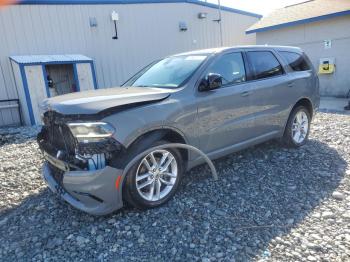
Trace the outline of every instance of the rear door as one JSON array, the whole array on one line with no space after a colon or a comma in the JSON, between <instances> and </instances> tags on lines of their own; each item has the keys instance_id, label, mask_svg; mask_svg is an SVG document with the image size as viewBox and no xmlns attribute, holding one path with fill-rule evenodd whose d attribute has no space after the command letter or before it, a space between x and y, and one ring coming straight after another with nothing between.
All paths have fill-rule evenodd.
<instances>
[{"instance_id":1,"label":"rear door","mask_svg":"<svg viewBox=\"0 0 350 262\"><path fill-rule=\"evenodd\" d=\"M299 53L291 51L278 51L279 55L285 60L288 65L290 73L289 73L291 80L291 84L293 91L298 98L303 97L310 97L310 93L318 95L320 93L314 88L318 88L318 76L313 68L311 63L307 57L304 53Z\"/></svg>"},{"instance_id":2,"label":"rear door","mask_svg":"<svg viewBox=\"0 0 350 262\"><path fill-rule=\"evenodd\" d=\"M264 50L258 49L260 50L247 50L246 55L250 70L250 76L253 89L250 100L252 104L252 109L255 121L255 132L254 134L256 137L263 136L275 135L283 130L285 117L292 103L295 99L291 89L292 83L281 62L278 58L278 54L270 49Z\"/></svg>"}]
</instances>

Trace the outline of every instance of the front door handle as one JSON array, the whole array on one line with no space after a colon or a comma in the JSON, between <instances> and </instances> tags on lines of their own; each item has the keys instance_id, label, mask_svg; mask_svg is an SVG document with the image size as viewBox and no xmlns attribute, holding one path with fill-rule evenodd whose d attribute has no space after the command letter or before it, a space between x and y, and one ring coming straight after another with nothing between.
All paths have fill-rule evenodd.
<instances>
[{"instance_id":1,"label":"front door handle","mask_svg":"<svg viewBox=\"0 0 350 262\"><path fill-rule=\"evenodd\" d=\"M250 96L249 95L253 92L251 91L245 91L241 93L241 96L244 97Z\"/></svg>"}]
</instances>

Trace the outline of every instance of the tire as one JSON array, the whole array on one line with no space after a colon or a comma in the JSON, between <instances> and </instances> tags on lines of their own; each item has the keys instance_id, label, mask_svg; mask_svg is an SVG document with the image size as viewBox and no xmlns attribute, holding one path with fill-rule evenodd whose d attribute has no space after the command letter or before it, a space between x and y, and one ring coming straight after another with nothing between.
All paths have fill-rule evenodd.
<instances>
[{"instance_id":1,"label":"tire","mask_svg":"<svg viewBox=\"0 0 350 262\"><path fill-rule=\"evenodd\" d=\"M133 166L127 174L123 188L123 197L127 204L139 209L143 209L154 208L162 205L171 199L177 191L183 172L183 160L179 151L179 150L170 148L168 149L156 150L144 157ZM151 156L150 156L153 152L154 158L159 165L162 157L168 154L168 156L165 160L162 166L164 167L167 162L171 162L165 172L159 172L158 166L154 171ZM152 144L149 148L169 143L166 141L160 141ZM148 170L144 161L145 158L151 168L152 169ZM150 184L142 188L141 187L149 182ZM160 185L160 190L157 190L159 183ZM153 191L152 200L151 198L151 193ZM171 157L174 159L170 161ZM152 191L152 186L154 187Z\"/></svg>"},{"instance_id":2,"label":"tire","mask_svg":"<svg viewBox=\"0 0 350 262\"><path fill-rule=\"evenodd\" d=\"M311 118L310 113L306 107L302 106L298 106L293 109L289 117L283 137L284 144L288 147L297 148L304 145L307 141L309 134L310 130ZM305 122L307 120L306 124L300 124Z\"/></svg>"}]
</instances>

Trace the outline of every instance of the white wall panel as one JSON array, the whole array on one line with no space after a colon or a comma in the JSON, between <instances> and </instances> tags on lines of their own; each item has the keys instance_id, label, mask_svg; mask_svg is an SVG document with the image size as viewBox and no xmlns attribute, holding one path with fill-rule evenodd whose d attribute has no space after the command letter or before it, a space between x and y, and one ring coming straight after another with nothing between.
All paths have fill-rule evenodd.
<instances>
[{"instance_id":1,"label":"white wall panel","mask_svg":"<svg viewBox=\"0 0 350 262\"><path fill-rule=\"evenodd\" d=\"M80 91L92 90L94 89L94 85L91 68L91 64L89 63L78 63L80 64L76 64L78 78L80 89Z\"/></svg>"},{"instance_id":2,"label":"white wall panel","mask_svg":"<svg viewBox=\"0 0 350 262\"><path fill-rule=\"evenodd\" d=\"M41 122L41 113L39 109L41 104L43 100L47 98L47 96L45 86L45 81L43 77L43 70L41 65L36 65L32 66L25 66L24 68L26 75L28 86L32 104L32 108L36 124Z\"/></svg>"},{"instance_id":3,"label":"white wall panel","mask_svg":"<svg viewBox=\"0 0 350 262\"><path fill-rule=\"evenodd\" d=\"M120 5L116 4L100 5L16 5L0 10L0 33L1 37L0 46L0 61L3 71L4 79L0 79L0 99L17 98L14 82L8 57L12 55L57 54L84 54L94 59L97 79L100 88L116 86L121 84L142 67L156 59L172 54L186 51L220 46L219 24L212 21L218 18L218 9L186 3L167 3L165 4L144 4ZM255 35L245 35L245 30L256 22L259 18L223 11L222 21L223 25L224 45L229 46L243 44L255 44ZM114 26L109 14L114 10L119 13L120 21L118 21L118 40L113 40ZM180 21L186 22L188 26L188 31L180 33L179 26ZM98 23L97 27L89 27L89 17L95 17ZM205 12L209 14L206 19L198 19L198 12ZM0 114L0 126L4 124Z\"/></svg>"},{"instance_id":4,"label":"white wall panel","mask_svg":"<svg viewBox=\"0 0 350 262\"><path fill-rule=\"evenodd\" d=\"M16 88L18 91L18 97L20 100L20 104L23 117L23 120L24 124L30 125L31 123L30 121L28 107L26 102L26 98L24 90L23 81L20 69L20 66L16 63L12 61L11 64L12 64L14 79Z\"/></svg>"}]
</instances>

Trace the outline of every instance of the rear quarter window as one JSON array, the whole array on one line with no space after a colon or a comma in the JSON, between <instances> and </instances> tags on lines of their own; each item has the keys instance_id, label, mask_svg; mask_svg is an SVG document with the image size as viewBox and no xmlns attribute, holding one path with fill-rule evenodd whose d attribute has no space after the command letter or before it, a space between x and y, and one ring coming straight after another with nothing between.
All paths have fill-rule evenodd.
<instances>
[{"instance_id":1,"label":"rear quarter window","mask_svg":"<svg viewBox=\"0 0 350 262\"><path fill-rule=\"evenodd\" d=\"M283 58L284 57L289 65L292 69L294 71L306 71L311 69L305 58L302 54L295 53L293 52L283 51L279 51L279 52Z\"/></svg>"}]
</instances>

